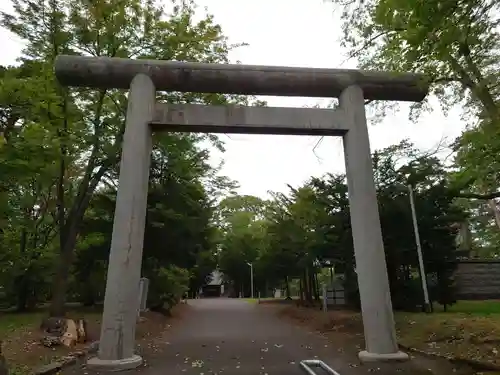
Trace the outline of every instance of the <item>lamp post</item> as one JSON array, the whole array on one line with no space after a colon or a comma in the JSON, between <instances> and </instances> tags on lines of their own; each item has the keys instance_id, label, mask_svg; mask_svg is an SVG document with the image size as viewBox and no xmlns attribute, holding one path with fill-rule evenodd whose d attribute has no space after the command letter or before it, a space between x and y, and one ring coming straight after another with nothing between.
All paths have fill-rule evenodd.
<instances>
[{"instance_id":1,"label":"lamp post","mask_svg":"<svg viewBox=\"0 0 500 375\"><path fill-rule=\"evenodd\" d=\"M253 300L254 296L254 289L253 272L253 264L249 262L246 263L250 266L251 276L251 297Z\"/></svg>"},{"instance_id":2,"label":"lamp post","mask_svg":"<svg viewBox=\"0 0 500 375\"><path fill-rule=\"evenodd\" d=\"M425 310L427 313L432 311L429 297L428 290L426 275L424 265L422 251L417 220L414 199L412 186L409 183L408 187L413 225L418 258L421 277L422 287L424 296Z\"/></svg>"}]
</instances>

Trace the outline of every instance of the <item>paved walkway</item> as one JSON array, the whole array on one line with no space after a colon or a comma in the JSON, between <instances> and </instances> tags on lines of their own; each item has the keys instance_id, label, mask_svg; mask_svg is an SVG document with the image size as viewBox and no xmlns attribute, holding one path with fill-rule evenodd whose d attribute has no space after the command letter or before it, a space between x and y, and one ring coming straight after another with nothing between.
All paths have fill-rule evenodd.
<instances>
[{"instance_id":1,"label":"paved walkway","mask_svg":"<svg viewBox=\"0 0 500 375\"><path fill-rule=\"evenodd\" d=\"M334 355L326 340L301 328L293 326L279 319L267 308L236 299L219 298L217 299L201 299L189 301L191 308L186 318L169 333L168 338L171 349L164 352L160 373L171 375L178 374L195 375L224 374L233 374L304 375L297 364L304 359L322 359L339 372L338 367L345 368L346 364L335 360ZM151 367L152 373L157 374L156 370Z\"/></svg>"},{"instance_id":2,"label":"paved walkway","mask_svg":"<svg viewBox=\"0 0 500 375\"><path fill-rule=\"evenodd\" d=\"M375 373L382 375L422 375L458 372L447 365L435 372L427 369L434 366L434 362L426 360L417 360L402 364L386 364L378 363L360 366L357 356L357 348L334 347L323 337L279 318L275 313L275 307L259 305L236 299L216 298L192 300L188 302L190 306L185 316L174 324L159 341L158 351L151 355L151 348L145 352L146 365L134 370L124 372L121 374L166 375L306 375L299 367L299 361L306 359L321 359L341 375L357 375ZM84 367L76 366L63 372L64 375L92 375L95 374ZM318 371L322 375L329 375L324 372Z\"/></svg>"}]
</instances>

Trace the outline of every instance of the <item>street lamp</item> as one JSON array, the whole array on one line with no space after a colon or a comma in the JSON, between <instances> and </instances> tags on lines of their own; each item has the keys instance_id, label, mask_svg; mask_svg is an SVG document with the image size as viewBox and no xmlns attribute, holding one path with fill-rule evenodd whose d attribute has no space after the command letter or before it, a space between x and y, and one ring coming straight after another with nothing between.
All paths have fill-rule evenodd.
<instances>
[{"instance_id":1,"label":"street lamp","mask_svg":"<svg viewBox=\"0 0 500 375\"><path fill-rule=\"evenodd\" d=\"M254 289L253 272L253 264L249 262L246 263L250 266L251 276L251 297L253 300L254 296Z\"/></svg>"},{"instance_id":2,"label":"street lamp","mask_svg":"<svg viewBox=\"0 0 500 375\"><path fill-rule=\"evenodd\" d=\"M424 296L425 310L427 313L432 311L429 297L426 276L423 259L422 251L417 220L414 200L413 191L411 184L409 184L408 187L413 225L418 257L419 265L421 276L422 287Z\"/></svg>"}]
</instances>

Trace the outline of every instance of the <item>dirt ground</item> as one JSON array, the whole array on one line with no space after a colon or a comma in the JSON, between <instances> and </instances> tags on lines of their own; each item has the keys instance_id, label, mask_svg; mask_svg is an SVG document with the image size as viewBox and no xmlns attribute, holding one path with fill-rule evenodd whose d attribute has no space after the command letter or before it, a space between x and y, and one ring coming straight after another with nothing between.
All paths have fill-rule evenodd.
<instances>
[{"instance_id":1,"label":"dirt ground","mask_svg":"<svg viewBox=\"0 0 500 375\"><path fill-rule=\"evenodd\" d=\"M479 333L480 322L495 320L494 318L478 317L477 318L460 316L453 314L447 315L444 319L442 314L407 314L403 315L399 314L396 318L397 322L397 330L399 341L404 345L428 352L451 356L462 353L465 357L465 353L476 352L478 348L463 342L459 344L457 340L450 340L446 349L438 344L433 344L441 333L446 336L451 332L464 332L474 324L474 329ZM308 327L322 333L331 343L339 345L343 344L344 348L359 350L364 346L362 321L359 313L348 311L331 311L326 314L318 309L307 308L290 305L279 309L279 315L300 325ZM450 361L425 357L418 354L412 354L413 360L420 368L427 368L435 374L462 374L467 375L480 373L467 365L450 363ZM491 332L490 326L487 322L484 332ZM476 337L470 330L467 337ZM498 361L498 357L490 356L491 360ZM482 347L484 353L493 353ZM487 335L477 334L481 337L492 337ZM488 347L495 345L487 342ZM484 356L479 359L485 360ZM472 355L467 358L474 358Z\"/></svg>"},{"instance_id":2,"label":"dirt ground","mask_svg":"<svg viewBox=\"0 0 500 375\"><path fill-rule=\"evenodd\" d=\"M451 357L468 359L500 366L500 315L476 316L472 314L456 313L435 313L431 314L396 314L398 333L401 344L427 352Z\"/></svg>"},{"instance_id":3,"label":"dirt ground","mask_svg":"<svg viewBox=\"0 0 500 375\"><path fill-rule=\"evenodd\" d=\"M84 309L71 311L68 315L69 318L83 318L87 321L88 343L78 345L72 349L62 346L47 348L40 343L40 339L44 336L39 327L45 312L39 312L32 314L17 315L13 314L5 314L0 317L6 322L9 318L12 322L11 326L5 328L1 334L3 341L3 351L12 373L17 374L30 373L34 369L75 352L84 350L87 345L99 338L101 313L100 311ZM155 339L166 330L172 322L181 318L184 305L179 305L172 311L172 317L166 317L158 313L150 312L145 313L138 324L136 333L139 345L147 350L155 351Z\"/></svg>"}]
</instances>

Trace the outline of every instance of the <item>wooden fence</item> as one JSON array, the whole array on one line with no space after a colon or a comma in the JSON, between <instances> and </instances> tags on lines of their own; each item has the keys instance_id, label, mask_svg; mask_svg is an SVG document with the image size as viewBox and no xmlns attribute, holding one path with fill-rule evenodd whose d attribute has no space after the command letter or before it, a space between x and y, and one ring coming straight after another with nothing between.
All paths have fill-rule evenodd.
<instances>
[{"instance_id":1,"label":"wooden fence","mask_svg":"<svg viewBox=\"0 0 500 375\"><path fill-rule=\"evenodd\" d=\"M473 259L459 260L455 276L458 299L465 300L477 300L500 299L500 260Z\"/></svg>"}]
</instances>

